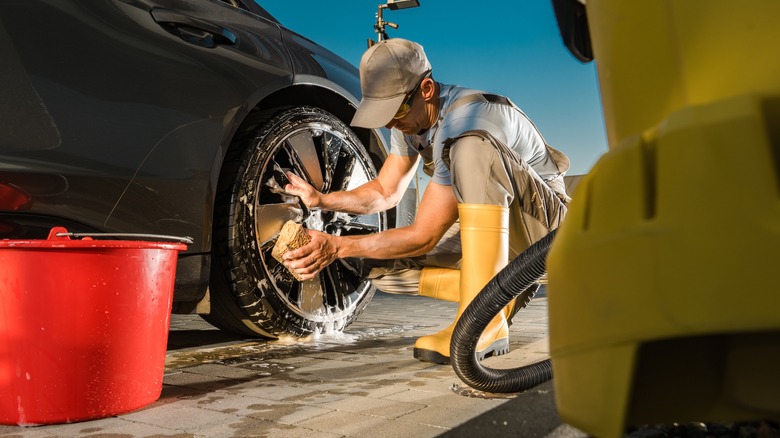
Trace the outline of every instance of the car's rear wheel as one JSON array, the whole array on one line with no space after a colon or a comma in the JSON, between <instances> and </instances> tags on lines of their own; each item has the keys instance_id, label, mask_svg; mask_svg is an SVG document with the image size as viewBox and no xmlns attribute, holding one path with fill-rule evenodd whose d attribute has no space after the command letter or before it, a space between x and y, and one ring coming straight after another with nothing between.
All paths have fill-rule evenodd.
<instances>
[{"instance_id":1,"label":"car's rear wheel","mask_svg":"<svg viewBox=\"0 0 780 438\"><path fill-rule=\"evenodd\" d=\"M326 268L312 281L298 282L270 254L282 224L290 219L303 223L305 227L339 235L374 233L386 229L386 214L355 215L308 209L295 197L285 194L282 189L287 184L286 171L292 171L323 192L352 189L374 178L377 170L363 145L349 128L333 115L311 106L286 110L266 121L267 115L256 114L248 126L261 126L248 129L238 136L224 163L216 200L213 239L214 256L210 294L212 311L203 317L215 326L235 332L273 337L286 333L299 336L341 329L355 320L372 298L374 290L370 282L361 278L359 260L338 260Z\"/></svg>"}]
</instances>

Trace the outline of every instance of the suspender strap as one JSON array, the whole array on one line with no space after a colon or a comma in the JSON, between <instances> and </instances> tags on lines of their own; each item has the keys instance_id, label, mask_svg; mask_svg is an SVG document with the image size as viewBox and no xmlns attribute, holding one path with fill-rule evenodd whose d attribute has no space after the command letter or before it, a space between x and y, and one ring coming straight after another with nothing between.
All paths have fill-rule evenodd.
<instances>
[{"instance_id":1,"label":"suspender strap","mask_svg":"<svg viewBox=\"0 0 780 438\"><path fill-rule=\"evenodd\" d=\"M455 109L466 104L477 102L485 102L501 104L511 106L521 113L537 132L542 139L546 147L553 158L560 174L565 173L570 167L570 162L567 156L560 151L550 146L546 141L539 130L530 118L523 113L511 100L506 97L499 95L483 93L476 93L461 97L452 103L445 113L441 116L442 118Z\"/></svg>"},{"instance_id":2,"label":"suspender strap","mask_svg":"<svg viewBox=\"0 0 780 438\"><path fill-rule=\"evenodd\" d=\"M452 103L447 110L442 116L443 117L450 112L457 108L466 104L477 102L486 102L502 104L512 106L514 106L512 102L507 98L503 96L492 94L475 93L461 97Z\"/></svg>"}]
</instances>

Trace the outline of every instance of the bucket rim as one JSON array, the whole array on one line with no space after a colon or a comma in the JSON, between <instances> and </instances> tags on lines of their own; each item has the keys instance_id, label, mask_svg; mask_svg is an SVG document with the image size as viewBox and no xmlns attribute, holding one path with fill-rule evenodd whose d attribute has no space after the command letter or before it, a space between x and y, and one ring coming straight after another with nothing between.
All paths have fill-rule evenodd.
<instances>
[{"instance_id":1,"label":"bucket rim","mask_svg":"<svg viewBox=\"0 0 780 438\"><path fill-rule=\"evenodd\" d=\"M162 249L183 251L187 249L185 242L193 243L191 239L172 236L141 234L95 233L70 233L63 227L53 227L47 239L10 239L0 240L0 249L7 248L21 248L78 249L101 248L134 249ZM126 240L116 239L116 237L139 238L150 238L158 240ZM166 242L158 239L171 239L178 240L178 242ZM98 237L115 238L97 240L92 237ZM83 238L80 240L72 240L70 236Z\"/></svg>"}]
</instances>

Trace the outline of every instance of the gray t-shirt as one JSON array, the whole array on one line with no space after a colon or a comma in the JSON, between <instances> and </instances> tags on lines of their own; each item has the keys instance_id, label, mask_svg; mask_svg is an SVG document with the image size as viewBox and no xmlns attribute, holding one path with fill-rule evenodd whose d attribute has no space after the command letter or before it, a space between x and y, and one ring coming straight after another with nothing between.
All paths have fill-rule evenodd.
<instances>
[{"instance_id":1,"label":"gray t-shirt","mask_svg":"<svg viewBox=\"0 0 780 438\"><path fill-rule=\"evenodd\" d=\"M391 153L402 156L421 155L426 163L432 163L434 167L432 182L444 185L451 185L451 175L442 158L442 151L446 141L469 131L485 131L517 153L522 159L532 167L541 178L547 180L558 175L559 171L554 160L546 148L544 140L538 130L522 111L512 105L480 101L473 102L458 106L454 110L448 111L453 102L464 96L484 92L451 85L440 84L440 99L439 118L430 129L421 135L406 135L394 128L391 133Z\"/></svg>"}]
</instances>

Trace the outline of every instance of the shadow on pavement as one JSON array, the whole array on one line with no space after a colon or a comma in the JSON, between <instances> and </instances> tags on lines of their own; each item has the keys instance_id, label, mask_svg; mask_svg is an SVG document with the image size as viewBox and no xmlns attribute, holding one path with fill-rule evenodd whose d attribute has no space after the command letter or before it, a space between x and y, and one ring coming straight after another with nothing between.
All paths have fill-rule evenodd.
<instances>
[{"instance_id":1,"label":"shadow on pavement","mask_svg":"<svg viewBox=\"0 0 780 438\"><path fill-rule=\"evenodd\" d=\"M207 330L194 330L173 330L169 331L167 347L168 351L178 350L188 348L198 347L229 342L234 342L244 340L259 342L263 342L262 338L248 338L220 330L207 329Z\"/></svg>"},{"instance_id":2,"label":"shadow on pavement","mask_svg":"<svg viewBox=\"0 0 780 438\"><path fill-rule=\"evenodd\" d=\"M562 423L557 413L552 382L552 380L517 395L517 397L508 401L496 408L484 413L439 436L442 437L463 437L488 436L492 438L511 437L544 437L548 435L554 430L560 427Z\"/></svg>"}]
</instances>

